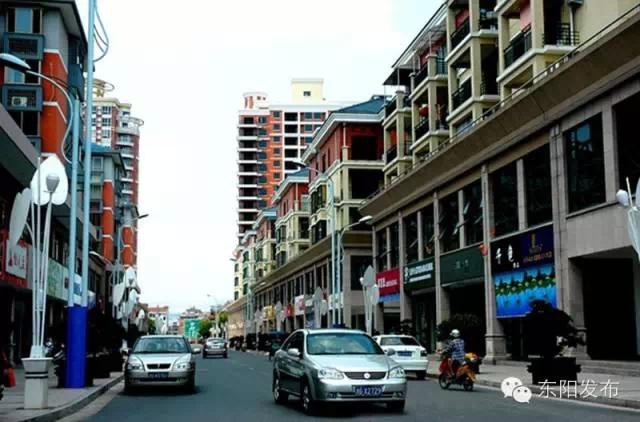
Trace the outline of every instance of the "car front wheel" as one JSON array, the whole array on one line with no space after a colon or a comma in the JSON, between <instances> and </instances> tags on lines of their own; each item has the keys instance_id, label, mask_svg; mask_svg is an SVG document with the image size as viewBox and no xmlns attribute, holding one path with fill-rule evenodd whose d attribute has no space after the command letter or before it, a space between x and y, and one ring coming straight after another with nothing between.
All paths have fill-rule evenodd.
<instances>
[{"instance_id":1,"label":"car front wheel","mask_svg":"<svg viewBox=\"0 0 640 422\"><path fill-rule=\"evenodd\" d=\"M308 383L304 381L302 388L301 397L301 402L304 413L308 415L313 415L316 411L316 404L312 396L310 388Z\"/></svg>"},{"instance_id":2,"label":"car front wheel","mask_svg":"<svg viewBox=\"0 0 640 422\"><path fill-rule=\"evenodd\" d=\"M281 390L280 381L278 376L274 374L272 389L274 401L278 404L283 404L287 402L288 398L288 393L285 392Z\"/></svg>"}]
</instances>

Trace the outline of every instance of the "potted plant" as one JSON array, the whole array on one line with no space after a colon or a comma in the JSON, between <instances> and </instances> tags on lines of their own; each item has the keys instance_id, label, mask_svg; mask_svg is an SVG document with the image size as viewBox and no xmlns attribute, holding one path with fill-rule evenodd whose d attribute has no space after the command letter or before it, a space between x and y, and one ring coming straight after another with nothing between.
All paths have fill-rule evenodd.
<instances>
[{"instance_id":1,"label":"potted plant","mask_svg":"<svg viewBox=\"0 0 640 422\"><path fill-rule=\"evenodd\" d=\"M566 312L553 308L550 303L543 300L534 300L531 305L531 310L524 318L524 337L525 349L528 355L538 355L530 359L531 363L527 368L532 375L532 384L538 384L545 381L558 383L562 380L567 381L577 381L577 375L581 368L576 362L576 357L562 356L562 352L565 347L575 347L579 344L585 344L584 340L579 336L571 318Z\"/></svg>"}]
</instances>

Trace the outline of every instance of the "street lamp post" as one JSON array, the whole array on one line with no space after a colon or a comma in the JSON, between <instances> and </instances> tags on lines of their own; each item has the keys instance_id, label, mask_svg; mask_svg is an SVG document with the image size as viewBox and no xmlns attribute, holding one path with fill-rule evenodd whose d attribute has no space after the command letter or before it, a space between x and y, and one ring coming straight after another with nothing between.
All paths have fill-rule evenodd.
<instances>
[{"instance_id":1,"label":"street lamp post","mask_svg":"<svg viewBox=\"0 0 640 422\"><path fill-rule=\"evenodd\" d=\"M338 289L342 292L342 278L341 269L342 263L344 259L344 254L343 237L345 232L360 224L365 224L369 222L373 217L369 215L364 216L356 222L344 227L339 231L338 236L338 251L339 255L337 277L337 281ZM344 323L344 309L343 307L338 310L338 318L340 324Z\"/></svg>"},{"instance_id":2,"label":"street lamp post","mask_svg":"<svg viewBox=\"0 0 640 422\"><path fill-rule=\"evenodd\" d=\"M319 176L323 177L327 184L329 197L328 200L331 208L330 219L331 241L331 295L332 299L330 303L331 319L331 325L341 323L338 319L339 311L338 313L339 305L335 306L340 297L339 287L337 283L336 246L336 228L337 222L335 202L335 193L333 180L329 177L316 169L310 167L301 161L293 161L294 164L301 168L305 168L316 173Z\"/></svg>"}]
</instances>

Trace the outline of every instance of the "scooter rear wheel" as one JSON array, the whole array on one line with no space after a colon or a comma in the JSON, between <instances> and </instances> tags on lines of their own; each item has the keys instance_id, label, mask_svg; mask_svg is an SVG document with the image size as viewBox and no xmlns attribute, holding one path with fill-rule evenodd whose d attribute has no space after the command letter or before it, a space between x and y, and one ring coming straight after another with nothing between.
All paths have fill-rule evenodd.
<instances>
[{"instance_id":1,"label":"scooter rear wheel","mask_svg":"<svg viewBox=\"0 0 640 422\"><path fill-rule=\"evenodd\" d=\"M443 389L447 389L450 387L451 383L446 375L447 374L440 374L438 380L439 386Z\"/></svg>"},{"instance_id":2,"label":"scooter rear wheel","mask_svg":"<svg viewBox=\"0 0 640 422\"><path fill-rule=\"evenodd\" d=\"M472 391L474 387L474 383L472 380L467 377L464 381L463 383L463 387L465 391Z\"/></svg>"}]
</instances>

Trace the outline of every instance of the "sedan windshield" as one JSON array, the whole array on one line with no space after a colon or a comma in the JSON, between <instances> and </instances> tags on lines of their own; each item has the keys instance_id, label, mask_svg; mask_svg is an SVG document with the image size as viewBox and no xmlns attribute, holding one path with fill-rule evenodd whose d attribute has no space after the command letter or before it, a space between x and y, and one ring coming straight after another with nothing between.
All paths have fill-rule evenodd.
<instances>
[{"instance_id":1,"label":"sedan windshield","mask_svg":"<svg viewBox=\"0 0 640 422\"><path fill-rule=\"evenodd\" d=\"M184 340L180 338L162 337L155 338L151 337L147 338L140 338L134 348L133 353L149 354L178 353L189 353L189 350Z\"/></svg>"},{"instance_id":2,"label":"sedan windshield","mask_svg":"<svg viewBox=\"0 0 640 422\"><path fill-rule=\"evenodd\" d=\"M382 337L380 345L385 346L419 346L419 344L414 338L410 337Z\"/></svg>"},{"instance_id":3,"label":"sedan windshield","mask_svg":"<svg viewBox=\"0 0 640 422\"><path fill-rule=\"evenodd\" d=\"M307 353L311 355L374 355L385 354L374 340L365 334L353 333L323 333L321 334L311 334L307 336Z\"/></svg>"}]
</instances>

